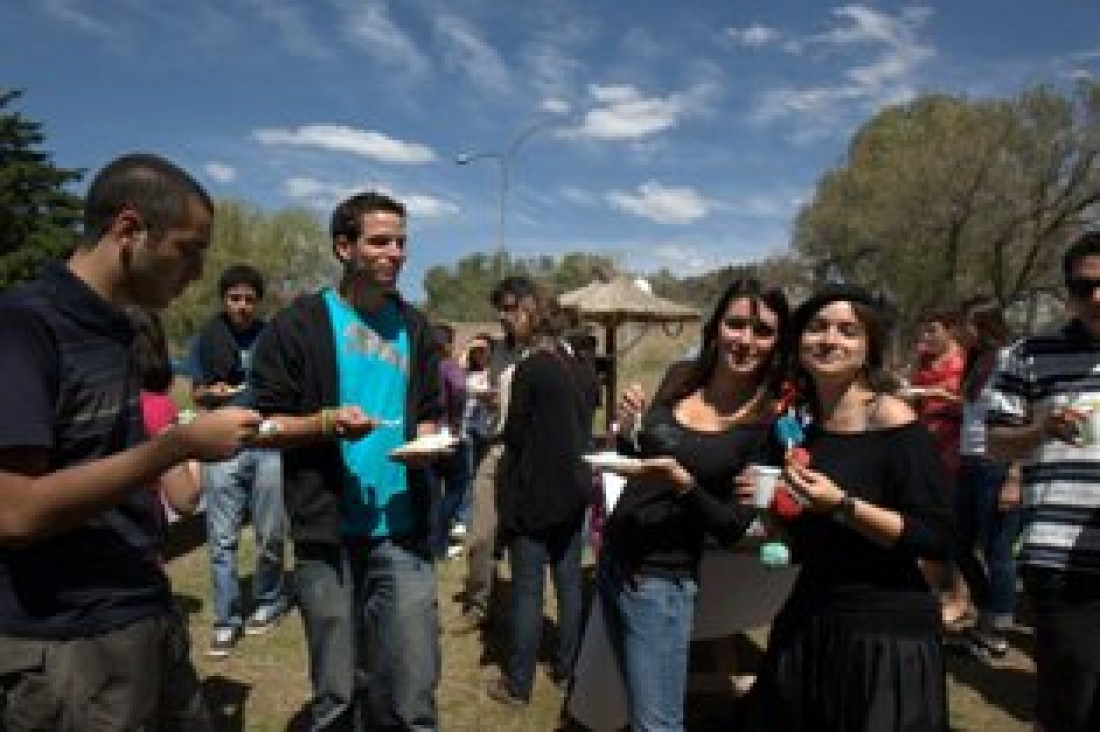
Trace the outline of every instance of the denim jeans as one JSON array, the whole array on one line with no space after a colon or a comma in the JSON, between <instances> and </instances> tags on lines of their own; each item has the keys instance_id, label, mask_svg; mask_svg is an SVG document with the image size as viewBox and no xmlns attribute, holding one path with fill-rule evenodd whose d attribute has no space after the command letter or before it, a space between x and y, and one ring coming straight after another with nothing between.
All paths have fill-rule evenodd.
<instances>
[{"instance_id":1,"label":"denim jeans","mask_svg":"<svg viewBox=\"0 0 1100 732\"><path fill-rule=\"evenodd\" d=\"M358 717L360 713L356 691L357 645L358 632L355 612L353 576L345 547L341 545L298 544L296 548L293 575L294 588L304 628L312 689L310 732L353 732L359 728Z\"/></svg>"},{"instance_id":2,"label":"denim jeans","mask_svg":"<svg viewBox=\"0 0 1100 732\"><path fill-rule=\"evenodd\" d=\"M627 694L631 732L682 732L684 728L684 701L686 692L690 639L692 631L697 587L695 580L628 574L607 553L601 558L598 580L598 589L612 647L623 675Z\"/></svg>"},{"instance_id":3,"label":"denim jeans","mask_svg":"<svg viewBox=\"0 0 1100 732\"><path fill-rule=\"evenodd\" d=\"M1006 466L980 457L963 456L954 495L957 524L957 538L956 561L976 605L986 619L995 622L1011 622L1016 608L1016 563L1011 550L1021 527L1021 514L1019 508L1003 511L998 508L999 491L1006 478ZM976 546L980 549L985 567L974 554Z\"/></svg>"},{"instance_id":4,"label":"denim jeans","mask_svg":"<svg viewBox=\"0 0 1100 732\"><path fill-rule=\"evenodd\" d=\"M453 454L439 464L438 474L442 491L441 499L436 504L436 512L432 522L432 549L435 557L442 559L446 554L451 526L455 522L467 524L470 518L472 484L473 476L473 446L469 439L463 439L458 444Z\"/></svg>"},{"instance_id":5,"label":"denim jeans","mask_svg":"<svg viewBox=\"0 0 1100 732\"><path fill-rule=\"evenodd\" d=\"M228 460L203 464L202 478L205 494L205 513L212 570L214 627L237 627L243 624L237 564L239 534L247 511L251 516L256 539L256 564L252 587L253 612L278 615L286 606L283 576L283 550L286 525L282 489L281 457L279 451L264 449L244 449Z\"/></svg>"},{"instance_id":6,"label":"denim jeans","mask_svg":"<svg viewBox=\"0 0 1100 732\"><path fill-rule=\"evenodd\" d=\"M441 661L436 574L431 558L396 541L353 542L349 556L356 578L356 609L363 628L360 647L370 731L434 732L438 727L435 692L441 675Z\"/></svg>"},{"instance_id":7,"label":"denim jeans","mask_svg":"<svg viewBox=\"0 0 1100 732\"><path fill-rule=\"evenodd\" d=\"M582 623L581 532L578 528L549 537L514 535L508 544L511 570L510 635L511 646L506 669L507 684L512 694L523 699L529 699L532 691L543 617L544 574L546 565L550 564L556 592L559 627L559 636L554 669L556 675L567 678L571 675L579 644Z\"/></svg>"}]
</instances>

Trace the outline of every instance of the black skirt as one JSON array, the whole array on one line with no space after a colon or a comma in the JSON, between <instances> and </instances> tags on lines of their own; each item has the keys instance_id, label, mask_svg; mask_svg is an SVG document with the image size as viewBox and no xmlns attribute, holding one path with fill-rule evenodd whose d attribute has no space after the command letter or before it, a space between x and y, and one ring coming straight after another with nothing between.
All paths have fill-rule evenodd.
<instances>
[{"instance_id":1,"label":"black skirt","mask_svg":"<svg viewBox=\"0 0 1100 732\"><path fill-rule=\"evenodd\" d=\"M745 728L757 732L946 732L948 721L945 666L941 638L936 629L926 633L886 633L880 628L870 629L860 616L810 616L798 625L773 629L762 670L746 704Z\"/></svg>"}]
</instances>

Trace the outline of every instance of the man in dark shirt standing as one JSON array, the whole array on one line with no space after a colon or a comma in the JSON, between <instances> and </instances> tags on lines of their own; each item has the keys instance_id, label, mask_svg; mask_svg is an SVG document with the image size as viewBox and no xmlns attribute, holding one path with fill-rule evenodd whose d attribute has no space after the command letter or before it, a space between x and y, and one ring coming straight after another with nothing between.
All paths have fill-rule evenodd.
<instances>
[{"instance_id":1,"label":"man in dark shirt standing","mask_svg":"<svg viewBox=\"0 0 1100 732\"><path fill-rule=\"evenodd\" d=\"M120 305L163 309L199 276L210 236L212 205L206 193L187 173L159 157L141 154L124 156L107 165L93 180L85 201L84 240L67 263L50 264L37 280L0 297L0 398L6 409L0 433L0 730L210 729L196 674L188 658L186 628L173 610L170 587L160 563L155 493L148 488L160 475L187 459L223 459L255 436L261 417L250 409L230 408L213 411L147 440L143 434L136 374L130 358L133 331Z\"/></svg>"},{"instance_id":2,"label":"man in dark shirt standing","mask_svg":"<svg viewBox=\"0 0 1100 732\"><path fill-rule=\"evenodd\" d=\"M285 529L280 453L276 450L255 446L241 451L226 461L204 463L202 480L206 503L206 519L211 568L214 624L208 655L215 658L227 658L242 632L258 636L272 629L286 609L287 603L283 586L283 541ZM227 268L219 279L223 310L208 321L196 338L192 360L197 370L193 395L195 402L207 407L230 405L252 407L253 396L250 384L253 347L265 324L256 311L265 291L262 273L247 264L236 264ZM256 539L256 555L251 596L254 608L245 622L242 611L237 564L237 546L246 511L251 517Z\"/></svg>"}]
</instances>

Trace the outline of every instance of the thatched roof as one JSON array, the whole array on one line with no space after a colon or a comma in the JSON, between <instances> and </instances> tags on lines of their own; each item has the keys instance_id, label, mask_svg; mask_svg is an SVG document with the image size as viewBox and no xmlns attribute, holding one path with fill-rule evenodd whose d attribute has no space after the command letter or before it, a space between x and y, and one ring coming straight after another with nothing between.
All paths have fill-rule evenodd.
<instances>
[{"instance_id":1,"label":"thatched roof","mask_svg":"<svg viewBox=\"0 0 1100 732\"><path fill-rule=\"evenodd\" d=\"M697 321L701 315L695 309L654 295L638 286L632 279L620 276L606 282L596 281L558 297L563 308L577 312L583 319L608 324L616 324L628 322L652 322L662 323Z\"/></svg>"}]
</instances>

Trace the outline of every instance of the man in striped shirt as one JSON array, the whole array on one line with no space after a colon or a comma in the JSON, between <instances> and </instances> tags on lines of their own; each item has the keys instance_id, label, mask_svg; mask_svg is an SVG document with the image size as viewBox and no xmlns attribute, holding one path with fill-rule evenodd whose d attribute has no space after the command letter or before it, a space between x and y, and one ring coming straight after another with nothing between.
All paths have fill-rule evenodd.
<instances>
[{"instance_id":1,"label":"man in striped shirt","mask_svg":"<svg viewBox=\"0 0 1100 732\"><path fill-rule=\"evenodd\" d=\"M990 413L990 450L1002 458L1022 460L1025 507L1022 549L1019 559L1024 581L1036 611L1035 659L1037 671L1036 728L1045 732L1082 732L1100 729L1100 230L1083 234L1064 254L1063 265L1071 320L1056 330L1023 339L1012 347L1009 357L993 376L993 407Z\"/></svg>"}]
</instances>

